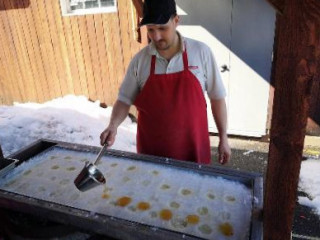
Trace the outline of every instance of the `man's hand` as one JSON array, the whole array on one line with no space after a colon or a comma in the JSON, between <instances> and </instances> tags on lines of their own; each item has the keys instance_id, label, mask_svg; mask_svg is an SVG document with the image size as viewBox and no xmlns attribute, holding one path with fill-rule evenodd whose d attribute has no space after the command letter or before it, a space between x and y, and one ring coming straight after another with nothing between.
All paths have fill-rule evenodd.
<instances>
[{"instance_id":1,"label":"man's hand","mask_svg":"<svg viewBox=\"0 0 320 240\"><path fill-rule=\"evenodd\" d=\"M231 150L229 145L228 140L227 138L221 138L219 144L218 149L219 159L218 159L220 164L227 164L225 163L229 162L231 155Z\"/></svg>"},{"instance_id":2,"label":"man's hand","mask_svg":"<svg viewBox=\"0 0 320 240\"><path fill-rule=\"evenodd\" d=\"M102 145L107 144L109 147L113 145L115 140L115 137L117 133L117 129L109 125L101 134L100 137L100 144Z\"/></svg>"},{"instance_id":3,"label":"man's hand","mask_svg":"<svg viewBox=\"0 0 320 240\"><path fill-rule=\"evenodd\" d=\"M113 108L110 122L107 128L101 133L100 137L100 141L101 145L107 144L109 147L113 145L116 137L118 125L119 126L127 116L129 111L130 105L129 105L118 100L117 100Z\"/></svg>"},{"instance_id":4,"label":"man's hand","mask_svg":"<svg viewBox=\"0 0 320 240\"><path fill-rule=\"evenodd\" d=\"M227 131L227 111L226 106L225 99L211 99L211 103L212 113L219 133L219 137L220 141L218 147L219 159L218 158L220 164L226 164L230 159L231 154L231 150L228 142Z\"/></svg>"}]
</instances>

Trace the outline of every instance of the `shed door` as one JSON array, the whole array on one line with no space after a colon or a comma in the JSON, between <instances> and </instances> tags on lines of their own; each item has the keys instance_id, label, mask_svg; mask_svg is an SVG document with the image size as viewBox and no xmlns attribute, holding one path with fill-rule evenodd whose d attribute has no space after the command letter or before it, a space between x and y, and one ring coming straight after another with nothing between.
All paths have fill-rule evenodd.
<instances>
[{"instance_id":1,"label":"shed door","mask_svg":"<svg viewBox=\"0 0 320 240\"><path fill-rule=\"evenodd\" d=\"M178 31L184 36L204 42L211 48L218 65L220 68L225 65L229 68L230 56L231 30L231 24L232 0L176 0L178 8L178 13L180 16L181 22ZM216 132L215 124L212 116L210 103L207 97L207 108L209 124L209 132ZM229 85L229 79L230 71L224 71L221 75L228 95ZM226 101L228 108L228 97Z\"/></svg>"},{"instance_id":2,"label":"shed door","mask_svg":"<svg viewBox=\"0 0 320 240\"><path fill-rule=\"evenodd\" d=\"M232 134L251 136L260 136L266 134L267 112L270 84L270 80L275 23L275 13L271 6L264 0L233 0L232 23L232 35L231 40L230 63L229 103L228 113L230 117L229 122L229 130Z\"/></svg>"},{"instance_id":3,"label":"shed door","mask_svg":"<svg viewBox=\"0 0 320 240\"><path fill-rule=\"evenodd\" d=\"M226 99L228 111L228 133L231 134L249 136L261 136L266 133L267 111L269 92L269 82L271 70L271 58L272 54L275 22L275 12L265 0L177 0L178 12L181 17L181 24L178 29L184 36L196 39L204 42L211 47L221 71L221 74L228 94ZM209 132L217 132L211 113L209 100L208 103ZM222 71L224 65L226 70Z\"/></svg>"}]
</instances>

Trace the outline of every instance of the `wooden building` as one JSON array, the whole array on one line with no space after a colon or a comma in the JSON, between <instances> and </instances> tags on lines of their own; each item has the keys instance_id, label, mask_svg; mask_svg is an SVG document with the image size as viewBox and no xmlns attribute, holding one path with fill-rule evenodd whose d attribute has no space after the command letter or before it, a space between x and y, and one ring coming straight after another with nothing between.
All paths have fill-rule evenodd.
<instances>
[{"instance_id":1,"label":"wooden building","mask_svg":"<svg viewBox=\"0 0 320 240\"><path fill-rule=\"evenodd\" d=\"M67 94L84 95L93 100L99 100L103 103L110 105L114 102L127 65L133 56L143 45L137 41L138 34L136 30L137 20L137 13L131 0L117 0L117 11L107 13L72 15L62 16L62 1L56 0L7 0L0 3L0 104L11 104L15 101L24 102L32 101L41 103Z\"/></svg>"}]
</instances>

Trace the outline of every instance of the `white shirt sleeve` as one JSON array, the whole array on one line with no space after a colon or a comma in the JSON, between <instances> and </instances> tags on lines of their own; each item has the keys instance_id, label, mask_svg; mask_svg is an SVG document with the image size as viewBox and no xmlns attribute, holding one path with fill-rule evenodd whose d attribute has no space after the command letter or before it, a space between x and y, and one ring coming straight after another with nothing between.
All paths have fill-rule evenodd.
<instances>
[{"instance_id":1,"label":"white shirt sleeve","mask_svg":"<svg viewBox=\"0 0 320 240\"><path fill-rule=\"evenodd\" d=\"M205 58L204 63L205 61L204 68L204 72L206 80L206 88L208 96L210 99L214 99L216 100L221 99L226 97L226 93L225 89L216 61L212 52L210 48L208 46L207 53L206 55L205 53Z\"/></svg>"},{"instance_id":2,"label":"white shirt sleeve","mask_svg":"<svg viewBox=\"0 0 320 240\"><path fill-rule=\"evenodd\" d=\"M118 96L118 100L125 103L131 106L134 102L136 97L140 90L139 89L137 73L138 66L137 68L137 61L135 57L130 63L127 70L125 77L120 87L119 93Z\"/></svg>"}]
</instances>

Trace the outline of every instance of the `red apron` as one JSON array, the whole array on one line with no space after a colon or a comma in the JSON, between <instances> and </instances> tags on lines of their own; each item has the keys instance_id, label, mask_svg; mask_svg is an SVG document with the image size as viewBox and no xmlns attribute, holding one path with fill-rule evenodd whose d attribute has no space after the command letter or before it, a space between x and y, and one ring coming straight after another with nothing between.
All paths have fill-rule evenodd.
<instances>
[{"instance_id":1,"label":"red apron","mask_svg":"<svg viewBox=\"0 0 320 240\"><path fill-rule=\"evenodd\" d=\"M211 158L206 107L206 103L201 86L197 78L188 70L188 59L186 51L183 51L183 58L184 70L180 72L167 74L155 74L155 66L156 58L154 54L152 57L150 75L143 89L136 99L134 104L138 110L137 149L137 153L147 154L206 164L210 163Z\"/></svg>"}]
</instances>

